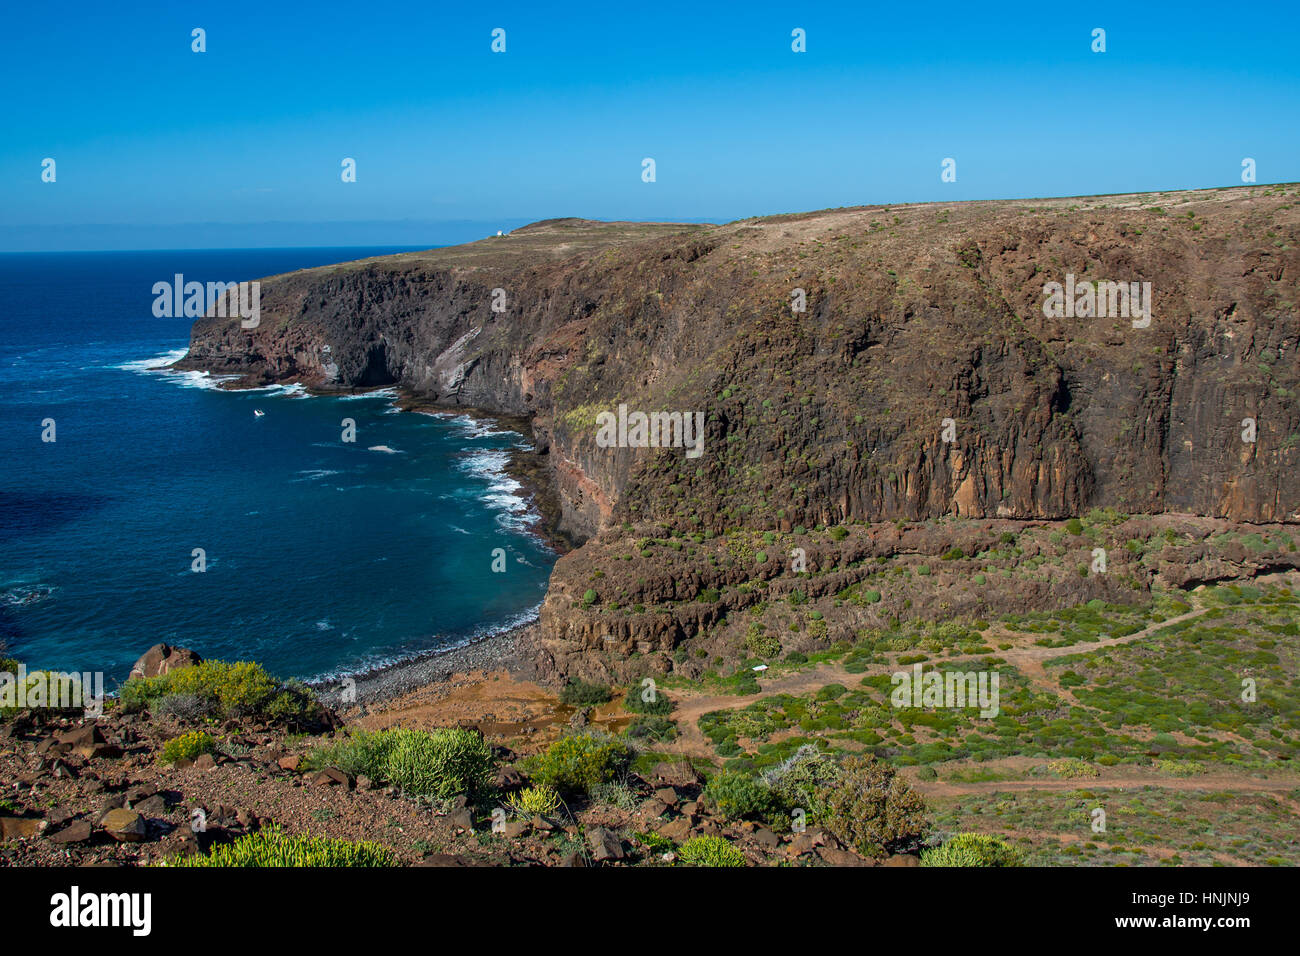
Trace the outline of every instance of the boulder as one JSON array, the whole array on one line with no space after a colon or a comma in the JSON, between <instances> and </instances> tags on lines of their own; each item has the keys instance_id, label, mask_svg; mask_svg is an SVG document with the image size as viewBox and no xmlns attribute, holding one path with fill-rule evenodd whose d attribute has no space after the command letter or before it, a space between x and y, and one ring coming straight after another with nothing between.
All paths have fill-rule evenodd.
<instances>
[{"instance_id":1,"label":"boulder","mask_svg":"<svg viewBox=\"0 0 1300 956\"><path fill-rule=\"evenodd\" d=\"M519 770L512 766L504 766L497 770L495 784L498 790L511 790L524 786L526 780Z\"/></svg>"},{"instance_id":2,"label":"boulder","mask_svg":"<svg viewBox=\"0 0 1300 956\"><path fill-rule=\"evenodd\" d=\"M592 851L592 859L597 862L602 862L608 860L622 860L626 855L622 841L611 831L602 827L593 827L587 831L587 839Z\"/></svg>"},{"instance_id":3,"label":"boulder","mask_svg":"<svg viewBox=\"0 0 1300 956\"><path fill-rule=\"evenodd\" d=\"M150 648L136 661L131 670L130 677L155 677L185 667L202 663L202 658L195 652L186 648L173 647L163 642Z\"/></svg>"},{"instance_id":4,"label":"boulder","mask_svg":"<svg viewBox=\"0 0 1300 956\"><path fill-rule=\"evenodd\" d=\"M46 829L47 825L44 819L7 816L0 817L0 839L6 840L15 839L31 839L37 837Z\"/></svg>"},{"instance_id":5,"label":"boulder","mask_svg":"<svg viewBox=\"0 0 1300 956\"><path fill-rule=\"evenodd\" d=\"M504 825L501 832L504 837L508 839L519 839L527 835L531 828L530 821L516 820L508 820Z\"/></svg>"},{"instance_id":6,"label":"boulder","mask_svg":"<svg viewBox=\"0 0 1300 956\"><path fill-rule=\"evenodd\" d=\"M87 819L74 822L49 836L50 841L57 844L79 843L88 841L92 835L93 829L91 824Z\"/></svg>"},{"instance_id":7,"label":"boulder","mask_svg":"<svg viewBox=\"0 0 1300 956\"><path fill-rule=\"evenodd\" d=\"M817 849L816 853L824 862L832 866L843 867L862 867L873 866L872 862L851 851L830 846L822 846Z\"/></svg>"},{"instance_id":8,"label":"boulder","mask_svg":"<svg viewBox=\"0 0 1300 956\"><path fill-rule=\"evenodd\" d=\"M120 842L141 842L147 839L148 831L147 824L143 816L135 811L123 809L110 810L100 821L100 826L114 839Z\"/></svg>"},{"instance_id":9,"label":"boulder","mask_svg":"<svg viewBox=\"0 0 1300 956\"><path fill-rule=\"evenodd\" d=\"M683 842L690 837L693 821L689 816L681 816L659 827L657 831L659 835L677 843Z\"/></svg>"},{"instance_id":10,"label":"boulder","mask_svg":"<svg viewBox=\"0 0 1300 956\"><path fill-rule=\"evenodd\" d=\"M65 748L65 752L70 751L78 753L84 756L90 756L90 752L98 745L103 745L108 743L96 723L89 723L56 734L54 740L61 748Z\"/></svg>"},{"instance_id":11,"label":"boulder","mask_svg":"<svg viewBox=\"0 0 1300 956\"><path fill-rule=\"evenodd\" d=\"M662 787L654 791L654 797L663 804L669 807L673 807L678 804L679 798L676 790L671 787Z\"/></svg>"},{"instance_id":12,"label":"boulder","mask_svg":"<svg viewBox=\"0 0 1300 956\"><path fill-rule=\"evenodd\" d=\"M655 782L664 785L676 788L698 786L703 783L703 778L691 765L688 761L665 761L656 765L652 773Z\"/></svg>"},{"instance_id":13,"label":"boulder","mask_svg":"<svg viewBox=\"0 0 1300 956\"><path fill-rule=\"evenodd\" d=\"M333 786L340 785L350 789L353 780L346 773L335 767L326 767L319 771L311 777L310 784L320 786Z\"/></svg>"},{"instance_id":14,"label":"boulder","mask_svg":"<svg viewBox=\"0 0 1300 956\"><path fill-rule=\"evenodd\" d=\"M169 809L166 797L161 794L155 794L133 804L131 809L140 814L147 817L162 817L166 815Z\"/></svg>"}]
</instances>

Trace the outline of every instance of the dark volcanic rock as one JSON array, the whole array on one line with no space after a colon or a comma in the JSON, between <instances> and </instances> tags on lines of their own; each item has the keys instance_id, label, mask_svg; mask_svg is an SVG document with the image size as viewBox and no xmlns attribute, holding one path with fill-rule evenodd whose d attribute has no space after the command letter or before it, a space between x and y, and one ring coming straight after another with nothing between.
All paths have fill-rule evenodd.
<instances>
[{"instance_id":1,"label":"dark volcanic rock","mask_svg":"<svg viewBox=\"0 0 1300 956\"><path fill-rule=\"evenodd\" d=\"M216 316L195 322L184 367L245 374L247 383L294 380L331 390L399 384L439 407L473 407L530 420L539 456L548 463L562 530L590 544L556 563L542 615L538 666L596 678L669 670L681 642L715 626L729 608L697 596L781 571L776 559L756 571L696 560L657 576L663 549L638 547L640 538L676 533L777 532L856 522L1061 519L1103 507L1134 514L1178 513L1257 523L1294 522L1300 497L1300 313L1300 207L1284 188L1245 187L1188 193L845 209L700 227L553 220L465 246L300 271L264 281L259 328ZM703 454L688 460L682 448L601 447L595 416L624 402L634 411L699 411L706 417ZM1077 280L1151 283L1152 321L1136 328L1127 316L1052 317L1044 311L1045 285ZM608 580L593 589L591 546L607 549L597 571L630 557L623 574L679 604L666 613L598 614L618 592ZM1110 585L1075 581L1060 599L1108 597ZM649 593L620 599L623 607L654 603ZM806 294L806 311L790 310L795 289ZM506 312L492 311L496 289L504 290ZM1255 422L1255 441L1242 441L1245 419ZM587 608L585 591L608 591Z\"/></svg>"},{"instance_id":2,"label":"dark volcanic rock","mask_svg":"<svg viewBox=\"0 0 1300 956\"><path fill-rule=\"evenodd\" d=\"M134 664L130 673L130 677L155 677L183 667L195 665L202 662L202 658L195 652L186 648L174 648L164 643L160 643L147 650Z\"/></svg>"}]
</instances>

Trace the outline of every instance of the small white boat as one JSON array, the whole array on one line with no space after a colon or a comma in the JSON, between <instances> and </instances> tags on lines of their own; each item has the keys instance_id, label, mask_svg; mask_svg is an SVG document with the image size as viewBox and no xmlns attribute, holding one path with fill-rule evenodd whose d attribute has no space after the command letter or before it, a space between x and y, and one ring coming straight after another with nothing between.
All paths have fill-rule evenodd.
<instances>
[{"instance_id":1,"label":"small white boat","mask_svg":"<svg viewBox=\"0 0 1300 956\"><path fill-rule=\"evenodd\" d=\"M264 412L255 408L254 413L255 417L259 418L264 417Z\"/></svg>"}]
</instances>

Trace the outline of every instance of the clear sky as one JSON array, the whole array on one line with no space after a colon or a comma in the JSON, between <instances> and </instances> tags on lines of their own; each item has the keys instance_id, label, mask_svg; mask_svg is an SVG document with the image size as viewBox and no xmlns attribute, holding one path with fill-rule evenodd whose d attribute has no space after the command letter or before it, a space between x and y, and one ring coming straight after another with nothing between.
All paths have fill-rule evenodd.
<instances>
[{"instance_id":1,"label":"clear sky","mask_svg":"<svg viewBox=\"0 0 1300 956\"><path fill-rule=\"evenodd\" d=\"M6 82L0 124L0 249L452 242L546 217L722 221L754 215L869 203L1089 194L1241 184L1241 159L1255 158L1259 183L1300 181L1300 3L1185 3L887 4L602 2L590 4L387 2L75 2L10 4L0 14L0 62ZM956 159L957 182L941 183L941 161ZM56 160L56 183L41 182L42 159ZM356 160L356 183L341 181L342 159ZM807 53L791 51L794 28L806 30ZM506 30L506 53L492 53L492 30ZM206 30L206 53L190 50L195 27ZM1106 53L1093 53L1093 29L1106 29ZM645 157L656 161L656 182L641 181Z\"/></svg>"}]
</instances>

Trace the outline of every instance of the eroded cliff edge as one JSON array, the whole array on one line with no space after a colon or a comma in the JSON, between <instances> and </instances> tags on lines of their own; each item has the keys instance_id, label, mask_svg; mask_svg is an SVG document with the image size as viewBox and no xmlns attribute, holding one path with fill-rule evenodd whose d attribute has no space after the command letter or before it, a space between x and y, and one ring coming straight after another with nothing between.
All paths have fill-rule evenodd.
<instances>
[{"instance_id":1,"label":"eroded cliff edge","mask_svg":"<svg viewBox=\"0 0 1300 956\"><path fill-rule=\"evenodd\" d=\"M889 521L1060 519L1101 507L1134 514L1174 513L1274 525L1300 519L1300 306L1299 190L1289 186L1071 199L855 208L707 226L549 221L469 245L301 271L263 280L261 326L245 331L234 318L197 321L183 366L270 381L298 380L324 388L398 384L436 403L529 417L555 477L566 532L590 543L557 563L542 623L563 670L580 671L584 646L612 660L664 653L651 669L667 668L689 628L603 612L580 601L597 572L620 560L624 611L645 585L640 548L624 554L625 535L711 540L730 531L788 536L797 530ZM624 402L632 410L703 411L706 421L704 453L689 460L680 449L598 448L595 416ZM1153 309L1147 329L1123 317L1044 317L1044 284L1081 281L1151 282ZM665 601L694 601L728 577L703 559ZM806 312L790 309L795 288L806 292ZM1242 441L1244 419L1256 422L1256 442ZM604 650L592 634L624 633ZM944 442L943 420L951 419L957 440Z\"/></svg>"}]
</instances>

